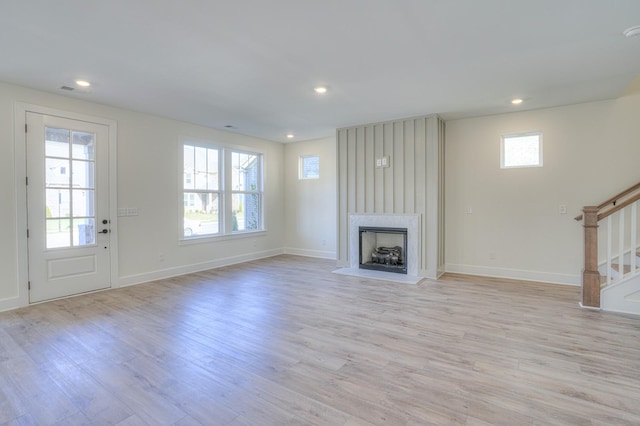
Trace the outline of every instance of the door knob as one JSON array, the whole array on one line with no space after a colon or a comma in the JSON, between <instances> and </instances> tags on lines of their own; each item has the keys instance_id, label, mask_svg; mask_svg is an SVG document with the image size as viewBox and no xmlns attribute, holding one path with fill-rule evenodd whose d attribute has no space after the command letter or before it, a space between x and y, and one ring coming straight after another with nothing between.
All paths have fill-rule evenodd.
<instances>
[{"instance_id":1,"label":"door knob","mask_svg":"<svg viewBox=\"0 0 640 426\"><path fill-rule=\"evenodd\" d=\"M108 229L102 229L104 230L100 231L100 233L106 234L110 232L109 231Z\"/></svg>"}]
</instances>

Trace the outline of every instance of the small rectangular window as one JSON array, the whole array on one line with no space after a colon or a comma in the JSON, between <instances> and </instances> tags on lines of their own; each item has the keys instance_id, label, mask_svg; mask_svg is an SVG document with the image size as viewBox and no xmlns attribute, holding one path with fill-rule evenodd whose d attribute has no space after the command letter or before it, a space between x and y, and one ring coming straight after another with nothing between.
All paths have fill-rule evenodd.
<instances>
[{"instance_id":1,"label":"small rectangular window","mask_svg":"<svg viewBox=\"0 0 640 426\"><path fill-rule=\"evenodd\" d=\"M532 132L502 135L501 144L501 168L541 167L543 165L542 148L542 132Z\"/></svg>"},{"instance_id":2,"label":"small rectangular window","mask_svg":"<svg viewBox=\"0 0 640 426\"><path fill-rule=\"evenodd\" d=\"M319 155L309 155L307 156L301 156L299 159L299 179L319 179Z\"/></svg>"}]
</instances>

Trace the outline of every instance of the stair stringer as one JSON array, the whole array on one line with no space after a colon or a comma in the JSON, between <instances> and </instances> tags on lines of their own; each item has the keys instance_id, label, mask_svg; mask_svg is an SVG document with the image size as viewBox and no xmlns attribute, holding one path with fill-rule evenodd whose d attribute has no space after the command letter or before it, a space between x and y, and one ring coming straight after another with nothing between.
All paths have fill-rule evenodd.
<instances>
[{"instance_id":1,"label":"stair stringer","mask_svg":"<svg viewBox=\"0 0 640 426\"><path fill-rule=\"evenodd\" d=\"M606 287L601 290L601 310L608 311L640 315L640 274L634 274Z\"/></svg>"}]
</instances>

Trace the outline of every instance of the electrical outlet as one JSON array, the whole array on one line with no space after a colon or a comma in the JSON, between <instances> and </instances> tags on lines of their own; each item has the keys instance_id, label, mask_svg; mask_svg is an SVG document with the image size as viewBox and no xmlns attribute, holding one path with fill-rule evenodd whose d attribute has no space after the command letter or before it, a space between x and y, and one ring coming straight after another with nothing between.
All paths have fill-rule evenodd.
<instances>
[{"instance_id":1,"label":"electrical outlet","mask_svg":"<svg viewBox=\"0 0 640 426\"><path fill-rule=\"evenodd\" d=\"M127 216L136 216L139 214L137 206L132 208L127 208Z\"/></svg>"},{"instance_id":2,"label":"electrical outlet","mask_svg":"<svg viewBox=\"0 0 640 426\"><path fill-rule=\"evenodd\" d=\"M559 213L562 214L567 214L567 206L565 205L560 205L559 208Z\"/></svg>"},{"instance_id":3,"label":"electrical outlet","mask_svg":"<svg viewBox=\"0 0 640 426\"><path fill-rule=\"evenodd\" d=\"M381 158L377 158L376 161L376 167L382 167L382 160Z\"/></svg>"}]
</instances>

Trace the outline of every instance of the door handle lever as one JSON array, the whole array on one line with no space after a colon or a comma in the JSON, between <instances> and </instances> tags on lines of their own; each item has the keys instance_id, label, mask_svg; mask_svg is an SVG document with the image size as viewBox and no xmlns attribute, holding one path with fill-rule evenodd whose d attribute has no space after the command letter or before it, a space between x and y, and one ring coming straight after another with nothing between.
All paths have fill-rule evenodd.
<instances>
[{"instance_id":1,"label":"door handle lever","mask_svg":"<svg viewBox=\"0 0 640 426\"><path fill-rule=\"evenodd\" d=\"M111 231L107 229L102 229L104 230L100 231L100 233L105 234L109 233Z\"/></svg>"}]
</instances>

